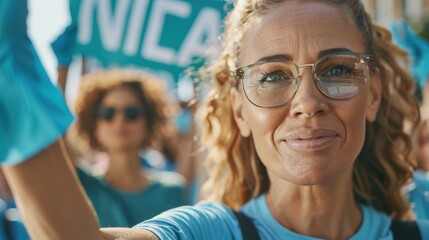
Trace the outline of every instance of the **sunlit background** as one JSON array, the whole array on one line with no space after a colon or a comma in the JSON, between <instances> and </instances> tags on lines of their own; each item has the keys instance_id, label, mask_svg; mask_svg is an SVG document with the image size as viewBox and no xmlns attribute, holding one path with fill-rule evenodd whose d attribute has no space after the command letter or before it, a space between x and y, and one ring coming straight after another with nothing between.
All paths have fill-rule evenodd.
<instances>
[{"instance_id":1,"label":"sunlit background","mask_svg":"<svg viewBox=\"0 0 429 240\"><path fill-rule=\"evenodd\" d=\"M70 21L68 6L68 0L29 0L29 17L28 21L29 29L29 34L32 39L33 40L40 57L47 70L49 75L54 82L57 77L55 57L51 49L50 44L64 29Z\"/></svg>"}]
</instances>

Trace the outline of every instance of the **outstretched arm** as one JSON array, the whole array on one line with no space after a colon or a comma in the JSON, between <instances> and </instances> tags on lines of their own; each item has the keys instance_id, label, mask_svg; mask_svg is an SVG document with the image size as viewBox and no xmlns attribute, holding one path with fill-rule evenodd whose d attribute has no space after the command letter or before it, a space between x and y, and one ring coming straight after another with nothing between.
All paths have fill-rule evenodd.
<instances>
[{"instance_id":1,"label":"outstretched arm","mask_svg":"<svg viewBox=\"0 0 429 240\"><path fill-rule=\"evenodd\" d=\"M0 137L0 163L3 169L23 218L32 239L54 240L61 239L155 239L153 234L144 230L122 229L111 229L100 231L96 217L88 199L79 183L72 164L68 158L62 137L73 119L61 93L50 81L27 34L26 20L27 16L27 0L0 0Z\"/></svg>"},{"instance_id":2,"label":"outstretched arm","mask_svg":"<svg viewBox=\"0 0 429 240\"><path fill-rule=\"evenodd\" d=\"M98 223L92 208L81 187L75 174L71 163L66 156L64 143L60 140L24 162L14 166L3 167L4 171L16 200L18 207L22 214L25 225L31 237L35 239L103 239L98 227Z\"/></svg>"},{"instance_id":3,"label":"outstretched arm","mask_svg":"<svg viewBox=\"0 0 429 240\"><path fill-rule=\"evenodd\" d=\"M103 239L107 240L114 239L120 239L135 240L140 239L157 240L156 236L148 231L140 229L118 228L111 228L99 230L98 223L93 210L88 199L85 194L74 171L74 167L68 158L63 141L59 140L23 163L13 166L2 167L6 176L10 184L17 202L18 207L22 213L25 225L32 239L71 239L92 240Z\"/></svg>"}]
</instances>

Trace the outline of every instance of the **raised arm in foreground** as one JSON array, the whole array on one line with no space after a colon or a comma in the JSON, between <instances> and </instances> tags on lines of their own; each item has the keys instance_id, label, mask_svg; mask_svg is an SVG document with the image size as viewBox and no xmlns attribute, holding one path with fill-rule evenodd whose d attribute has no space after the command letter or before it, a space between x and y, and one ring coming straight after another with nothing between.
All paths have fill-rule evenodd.
<instances>
[{"instance_id":1,"label":"raised arm in foreground","mask_svg":"<svg viewBox=\"0 0 429 240\"><path fill-rule=\"evenodd\" d=\"M60 239L64 240L69 239L93 240L102 239L130 239L128 240L138 239L157 240L156 236L150 232L140 229L118 228L103 229L99 230L98 223L90 204L83 191L74 172L72 163L67 159L67 155L62 141L60 140L40 152L23 163L13 166L4 167L4 171L14 194L19 208L22 213L25 224L32 239Z\"/></svg>"},{"instance_id":2,"label":"raised arm in foreground","mask_svg":"<svg viewBox=\"0 0 429 240\"><path fill-rule=\"evenodd\" d=\"M76 176L74 172L72 171L73 167L66 157L62 142L58 141L23 163L13 166L3 167L4 171L15 197L18 207L22 213L25 225L31 237L35 239L102 239L98 226L97 220L91 207L89 201L85 196Z\"/></svg>"},{"instance_id":3,"label":"raised arm in foreground","mask_svg":"<svg viewBox=\"0 0 429 240\"><path fill-rule=\"evenodd\" d=\"M153 234L131 229L112 229L100 232L96 216L78 181L61 139L73 119L60 92L50 81L27 34L26 18L27 18L27 0L1 0L0 6L0 137L0 161L28 230L32 239L54 240L73 239L85 240L112 239L155 239Z\"/></svg>"}]
</instances>

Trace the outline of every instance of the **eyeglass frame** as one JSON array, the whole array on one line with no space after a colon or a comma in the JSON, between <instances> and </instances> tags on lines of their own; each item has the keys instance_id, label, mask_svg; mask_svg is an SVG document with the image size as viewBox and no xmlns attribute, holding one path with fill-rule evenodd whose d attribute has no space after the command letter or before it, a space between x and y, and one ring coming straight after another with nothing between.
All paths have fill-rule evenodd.
<instances>
[{"instance_id":1,"label":"eyeglass frame","mask_svg":"<svg viewBox=\"0 0 429 240\"><path fill-rule=\"evenodd\" d=\"M315 66L320 62L330 57L340 55L349 55L354 56L359 58L361 62L366 64L369 71L375 71L376 67L373 63L375 58L372 54L365 53L361 53L349 51L342 51L339 52L328 54L318 59L315 63L297 64L292 61L279 59L275 60L270 59L266 60L258 61L254 63L237 68L234 72L236 79L241 80L242 84L243 91L247 98L249 102L258 107L265 108L274 108L282 106L292 100L299 88L298 81L302 74L301 68L308 67L312 67L313 80L316 81L316 85L319 91L325 96L331 99L338 100L346 100L354 97L358 95L362 90L360 90L354 95L348 98L342 99L333 98L322 91L318 86L317 82L321 82L320 78L317 76ZM255 104L248 96L245 90L244 83L243 79L244 79L245 70L252 68L254 66L259 65L271 62L280 62L292 64L298 71L298 75L294 79L294 84L296 88L292 96L286 101L278 105L266 107ZM369 75L365 82L366 87Z\"/></svg>"}]
</instances>

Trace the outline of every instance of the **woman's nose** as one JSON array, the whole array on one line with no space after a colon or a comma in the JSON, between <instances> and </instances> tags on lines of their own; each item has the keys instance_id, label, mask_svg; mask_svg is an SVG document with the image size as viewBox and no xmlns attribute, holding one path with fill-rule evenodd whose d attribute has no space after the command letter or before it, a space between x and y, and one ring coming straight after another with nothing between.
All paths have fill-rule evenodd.
<instances>
[{"instance_id":1,"label":"woman's nose","mask_svg":"<svg viewBox=\"0 0 429 240\"><path fill-rule=\"evenodd\" d=\"M125 117L124 114L123 110L117 110L117 111L112 118L111 121L114 124L122 124L127 122Z\"/></svg>"},{"instance_id":2,"label":"woman's nose","mask_svg":"<svg viewBox=\"0 0 429 240\"><path fill-rule=\"evenodd\" d=\"M310 69L303 70L303 72L298 82L298 88L294 96L291 100L291 107L290 114L294 117L312 117L318 115L324 115L328 110L327 100L325 96L321 93L316 84L316 81Z\"/></svg>"}]
</instances>

